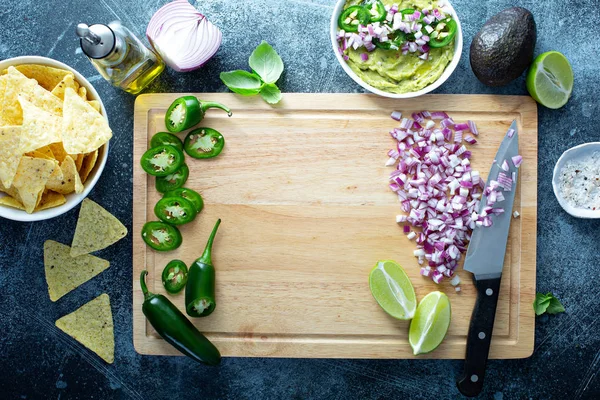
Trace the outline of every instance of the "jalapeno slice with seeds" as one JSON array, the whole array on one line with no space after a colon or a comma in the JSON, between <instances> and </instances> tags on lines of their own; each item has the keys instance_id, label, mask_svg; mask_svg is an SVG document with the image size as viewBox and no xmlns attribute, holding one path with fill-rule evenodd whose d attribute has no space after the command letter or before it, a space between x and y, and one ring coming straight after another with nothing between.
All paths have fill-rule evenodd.
<instances>
[{"instance_id":1,"label":"jalapeno slice with seeds","mask_svg":"<svg viewBox=\"0 0 600 400\"><path fill-rule=\"evenodd\" d=\"M185 286L187 282L188 274L188 269L186 265L183 261L179 260L171 260L165 267L162 273L162 282L165 289L168 293L175 294L181 291Z\"/></svg>"},{"instance_id":2,"label":"jalapeno slice with seeds","mask_svg":"<svg viewBox=\"0 0 600 400\"><path fill-rule=\"evenodd\" d=\"M181 197L165 197L158 201L154 208L155 215L163 222L173 225L181 225L186 224L194 220L197 214L195 209L191 202Z\"/></svg>"},{"instance_id":3,"label":"jalapeno slice with seeds","mask_svg":"<svg viewBox=\"0 0 600 400\"><path fill-rule=\"evenodd\" d=\"M436 25L435 30L430 36L431 36L429 43L428 43L431 48L440 48L445 46L451 43L455 36L457 31L457 25L455 20L451 18L448 18L441 21Z\"/></svg>"},{"instance_id":4,"label":"jalapeno slice with seeds","mask_svg":"<svg viewBox=\"0 0 600 400\"><path fill-rule=\"evenodd\" d=\"M165 145L169 145L175 147L181 151L183 151L183 142L178 137L173 134L166 132L157 132L151 139L150 146L151 148Z\"/></svg>"},{"instance_id":5,"label":"jalapeno slice with seeds","mask_svg":"<svg viewBox=\"0 0 600 400\"><path fill-rule=\"evenodd\" d=\"M178 248L182 242L182 237L180 231L174 226L158 221L150 221L143 226L141 234L143 239L148 246L157 251L170 251Z\"/></svg>"},{"instance_id":6,"label":"jalapeno slice with seeds","mask_svg":"<svg viewBox=\"0 0 600 400\"><path fill-rule=\"evenodd\" d=\"M182 152L175 147L166 145L152 148L145 152L142 156L140 162L142 167L147 174L154 176L166 176L175 172L180 168L184 161L184 156Z\"/></svg>"},{"instance_id":7,"label":"jalapeno slice with seeds","mask_svg":"<svg viewBox=\"0 0 600 400\"><path fill-rule=\"evenodd\" d=\"M190 156L197 159L213 158L220 154L225 144L225 140L221 133L211 128L204 127L195 129L186 136L184 143L184 151Z\"/></svg>"},{"instance_id":8,"label":"jalapeno slice with seeds","mask_svg":"<svg viewBox=\"0 0 600 400\"><path fill-rule=\"evenodd\" d=\"M169 191L164 194L164 197L181 197L191 202L195 209L197 213L200 213L203 208L203 200L200 194L193 190L188 188L180 188L173 190Z\"/></svg>"},{"instance_id":9,"label":"jalapeno slice with seeds","mask_svg":"<svg viewBox=\"0 0 600 400\"><path fill-rule=\"evenodd\" d=\"M184 163L177 171L172 174L162 177L156 177L155 185L158 192L163 193L179 188L183 186L187 180L189 176L189 170L188 165Z\"/></svg>"},{"instance_id":10,"label":"jalapeno slice with seeds","mask_svg":"<svg viewBox=\"0 0 600 400\"><path fill-rule=\"evenodd\" d=\"M358 26L361 25L366 26L369 22L371 17L370 13L366 8L359 5L355 5L349 7L342 12L339 17L338 22L338 27L346 32L358 32Z\"/></svg>"}]
</instances>

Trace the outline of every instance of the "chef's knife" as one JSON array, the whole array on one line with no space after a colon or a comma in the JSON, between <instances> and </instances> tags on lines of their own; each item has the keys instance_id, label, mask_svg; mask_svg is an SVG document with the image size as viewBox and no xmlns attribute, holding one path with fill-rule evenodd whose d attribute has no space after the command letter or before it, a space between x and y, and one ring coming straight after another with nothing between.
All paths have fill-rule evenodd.
<instances>
[{"instance_id":1,"label":"chef's knife","mask_svg":"<svg viewBox=\"0 0 600 400\"><path fill-rule=\"evenodd\" d=\"M495 202L494 208L504 208L504 213L492 217L493 225L489 227L475 227L464 263L464 269L473 273L473 278L477 293L477 297L470 324L467 340L467 345L464 372L457 382L458 389L466 396L473 397L479 394L482 389L492 334L508 237L517 182L513 182L511 191L502 191L505 198L502 202ZM515 119L510 127L514 133L511 138L507 133L500 146L487 179L486 189L489 185L491 180L497 180L499 172L503 172L512 180L512 172L518 171L510 159L518 154L518 129ZM481 200L479 214L487 204L487 196L483 195ZM508 161L509 171L502 170L501 166L504 160Z\"/></svg>"}]
</instances>

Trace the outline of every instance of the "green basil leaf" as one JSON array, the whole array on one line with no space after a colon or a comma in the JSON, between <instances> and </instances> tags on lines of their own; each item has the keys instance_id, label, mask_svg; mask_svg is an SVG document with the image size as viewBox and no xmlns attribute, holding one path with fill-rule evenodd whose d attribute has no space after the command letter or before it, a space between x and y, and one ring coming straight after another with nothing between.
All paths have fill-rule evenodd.
<instances>
[{"instance_id":1,"label":"green basil leaf","mask_svg":"<svg viewBox=\"0 0 600 400\"><path fill-rule=\"evenodd\" d=\"M536 314L537 315L541 315L545 312L548 307L550 303L550 298L546 295L541 293L537 293L533 303L533 307Z\"/></svg>"},{"instance_id":2,"label":"green basil leaf","mask_svg":"<svg viewBox=\"0 0 600 400\"><path fill-rule=\"evenodd\" d=\"M274 84L267 84L263 86L260 92L261 97L269 104L276 104L282 99L282 95L280 89Z\"/></svg>"},{"instance_id":3,"label":"green basil leaf","mask_svg":"<svg viewBox=\"0 0 600 400\"><path fill-rule=\"evenodd\" d=\"M220 73L220 77L224 84L232 91L245 96L249 96L259 94L263 85L262 81L258 75L242 70L237 70L233 71Z\"/></svg>"},{"instance_id":4,"label":"green basil leaf","mask_svg":"<svg viewBox=\"0 0 600 400\"><path fill-rule=\"evenodd\" d=\"M265 83L270 84L275 83L280 77L283 71L284 67L282 59L273 48L267 42L263 41L252 53L249 59L249 64L253 71L255 71L262 79Z\"/></svg>"},{"instance_id":5,"label":"green basil leaf","mask_svg":"<svg viewBox=\"0 0 600 400\"><path fill-rule=\"evenodd\" d=\"M565 312L565 308L564 307L556 297L552 296L550 300L549 299L549 304L546 310L547 314L555 314L563 312Z\"/></svg>"}]
</instances>

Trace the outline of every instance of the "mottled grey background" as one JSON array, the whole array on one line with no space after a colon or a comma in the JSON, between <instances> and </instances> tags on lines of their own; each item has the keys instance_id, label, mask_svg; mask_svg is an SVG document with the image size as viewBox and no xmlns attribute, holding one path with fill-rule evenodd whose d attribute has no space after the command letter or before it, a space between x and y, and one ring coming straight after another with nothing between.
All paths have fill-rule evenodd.
<instances>
[{"instance_id":1,"label":"mottled grey background","mask_svg":"<svg viewBox=\"0 0 600 400\"><path fill-rule=\"evenodd\" d=\"M404 398L417 399L445 399L461 397L453 384L463 362L426 360L409 361L249 359L225 359L218 369L201 366L184 357L153 357L137 355L132 345L132 235L98 255L111 261L111 268L53 304L47 296L42 261L42 243L48 238L70 244L77 218L77 208L57 219L33 224L0 221L0 398L21 399L60 398L102 399L121 398L146 399L172 398L283 399L291 398L372 399ZM526 360L490 361L483 399L600 399L600 352L598 278L600 259L600 221L576 220L562 211L552 194L551 177L553 166L563 151L582 142L600 141L599 123L597 37L600 12L597 0L558 1L454 0L454 5L462 21L467 51L453 76L436 93L483 93L526 94L523 77L501 89L485 88L472 74L468 60L468 45L485 20L506 7L520 5L532 10L539 28L536 54L557 49L569 57L575 72L575 90L567 106L557 111L539 108L538 265L537 290L553 292L564 302L566 314L537 318L535 354ZM204 0L196 6L223 30L223 44L217 55L201 70L183 75L168 70L148 91L157 92L206 92L226 90L218 78L218 72L246 67L249 53L264 38L280 52L287 68L279 86L286 92L358 92L362 91L340 68L329 45L328 28L334 0L265 0L231 1ZM23 55L42 55L58 59L77 69L95 85L105 103L115 135L105 172L89 197L103 205L131 228L132 218L132 134L134 98L104 82L81 53L73 30L78 22L105 23L117 18L142 37L152 13L167 1L137 0L60 1L56 0L4 0L0 5L0 59ZM53 321L103 292L110 294L115 321L116 360L109 366L55 328Z\"/></svg>"}]
</instances>

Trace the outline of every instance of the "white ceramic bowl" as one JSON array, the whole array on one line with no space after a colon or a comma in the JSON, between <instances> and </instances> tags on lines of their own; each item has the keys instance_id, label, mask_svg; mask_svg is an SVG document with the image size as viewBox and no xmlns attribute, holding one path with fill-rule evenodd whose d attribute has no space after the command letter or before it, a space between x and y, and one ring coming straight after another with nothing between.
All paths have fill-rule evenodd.
<instances>
[{"instance_id":1,"label":"white ceramic bowl","mask_svg":"<svg viewBox=\"0 0 600 400\"><path fill-rule=\"evenodd\" d=\"M438 80L426 87L418 91L399 94L387 92L376 88L366 83L351 69L343 58L339 51L339 47L337 39L338 23L339 16L343 10L346 0L339 0L335 6L330 23L330 37L334 53L337 59L344 70L354 81L367 90L378 95L391 98L410 98L417 97L430 92L442 85L452 74L456 68L461 58L463 46L463 37L461 23L452 5L447 0L446 3L452 11L453 18L457 21L457 33L455 39L455 46L454 55L452 60Z\"/></svg>"},{"instance_id":2,"label":"white ceramic bowl","mask_svg":"<svg viewBox=\"0 0 600 400\"><path fill-rule=\"evenodd\" d=\"M86 197L96 184L101 175L106 163L108 155L109 144L107 143L99 149L98 160L84 185L84 191L79 194L72 193L66 196L66 203L61 206L28 214L24 211L4 206L0 206L0 217L12 220L29 222L34 221L39 221L54 218L67 212L79 204ZM0 61L0 71L12 66L23 64L40 64L71 71L74 75L78 83L86 88L88 99L99 101L102 115L107 118L107 113L102 101L94 87L78 72L69 66L61 62L49 58L38 56L23 56ZM0 197L4 194L0 192Z\"/></svg>"},{"instance_id":3,"label":"white ceramic bowl","mask_svg":"<svg viewBox=\"0 0 600 400\"><path fill-rule=\"evenodd\" d=\"M591 219L600 219L600 210L589 210L573 207L564 199L559 189L560 172L567 161L587 156L595 152L600 152L600 142L592 142L576 146L564 152L558 161L554 169L552 182L554 193L559 203L564 210L571 215L578 218Z\"/></svg>"}]
</instances>

